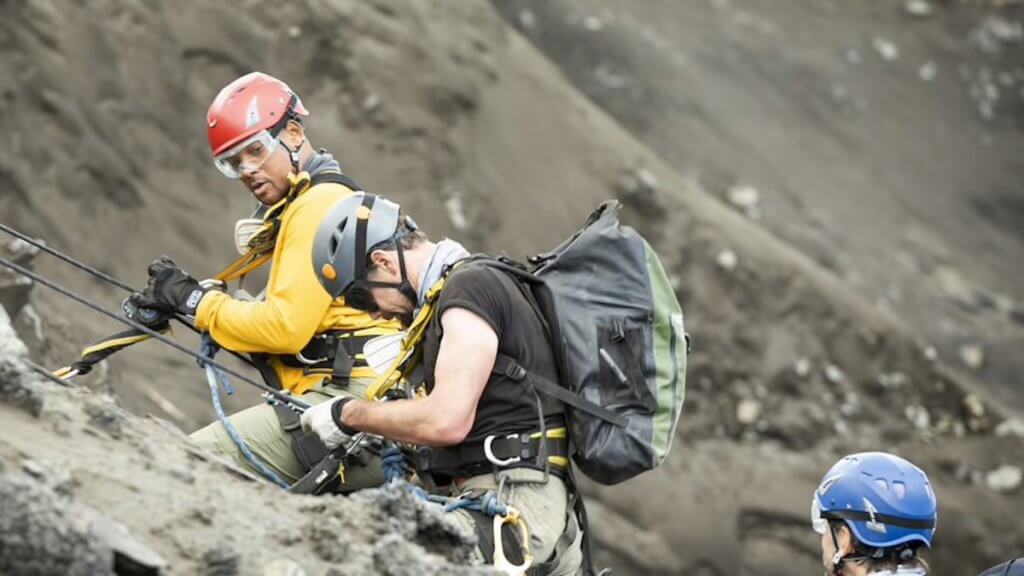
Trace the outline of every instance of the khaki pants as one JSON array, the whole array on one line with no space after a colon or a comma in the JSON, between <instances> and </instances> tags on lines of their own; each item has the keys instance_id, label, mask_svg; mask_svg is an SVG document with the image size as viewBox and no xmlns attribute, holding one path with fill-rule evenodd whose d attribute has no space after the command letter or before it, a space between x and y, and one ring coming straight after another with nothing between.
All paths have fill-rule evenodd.
<instances>
[{"instance_id":1,"label":"khaki pants","mask_svg":"<svg viewBox=\"0 0 1024 576\"><path fill-rule=\"evenodd\" d=\"M546 484L535 483L543 479L543 473L532 469L520 468L500 472L498 476L507 478L501 495L503 503L517 509L525 522L529 534L530 548L535 565L549 561L554 553L556 543L567 527L568 490L563 480L552 475ZM574 576L580 573L582 565L582 530L578 530L574 541L562 554L550 576ZM470 478L460 487L457 495L477 491L497 491L498 484L493 473ZM470 533L477 534L476 522L470 514L462 510L450 512L452 519ZM474 563L491 564L491 559L480 554Z\"/></svg>"},{"instance_id":2,"label":"khaki pants","mask_svg":"<svg viewBox=\"0 0 1024 576\"><path fill-rule=\"evenodd\" d=\"M283 430L273 407L265 403L240 411L228 417L231 422L254 455L286 482L293 483L302 477L304 472L292 449L291 436ZM245 460L221 423L216 421L192 433L191 437L194 442L206 449L230 459L237 465L258 475L258 471ZM363 450L357 462L351 462L345 473L345 481L340 490L346 492L378 486L384 482L379 458ZM301 396L302 400L310 404L317 404L339 396L352 396L362 398L371 380L353 379L346 388L331 386L319 386L310 390Z\"/></svg>"}]
</instances>

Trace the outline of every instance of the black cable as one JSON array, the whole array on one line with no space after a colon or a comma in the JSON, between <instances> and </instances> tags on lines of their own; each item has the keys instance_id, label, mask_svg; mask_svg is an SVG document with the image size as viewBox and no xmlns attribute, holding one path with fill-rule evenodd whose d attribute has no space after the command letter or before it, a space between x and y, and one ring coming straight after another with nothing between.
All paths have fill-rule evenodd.
<instances>
[{"instance_id":1,"label":"black cable","mask_svg":"<svg viewBox=\"0 0 1024 576\"><path fill-rule=\"evenodd\" d=\"M133 294L140 292L124 282L110 275L105 273L51 247L42 242L4 224L0 222L0 230L19 239L97 278ZM190 322L179 314L172 316L183 325L199 335L200 331ZM232 350L226 351L255 369L256 367L252 360Z\"/></svg>"},{"instance_id":2,"label":"black cable","mask_svg":"<svg viewBox=\"0 0 1024 576\"><path fill-rule=\"evenodd\" d=\"M294 398L222 365L209 356L197 353L156 331L146 326L109 311L81 296L1 256L0 265L10 269L39 283L93 310L138 330L168 345L177 350L213 366L231 375L272 395L275 399L303 409L309 409L309 404Z\"/></svg>"},{"instance_id":3,"label":"black cable","mask_svg":"<svg viewBox=\"0 0 1024 576\"><path fill-rule=\"evenodd\" d=\"M22 360L28 367L42 376L64 387L74 388L76 385L69 380L56 377L48 370L26 358Z\"/></svg>"},{"instance_id":4,"label":"black cable","mask_svg":"<svg viewBox=\"0 0 1024 576\"><path fill-rule=\"evenodd\" d=\"M126 291L136 293L135 289L118 279L97 269L87 265L59 251L4 224L0 223L0 229L10 235L14 236L47 253L75 267Z\"/></svg>"}]
</instances>

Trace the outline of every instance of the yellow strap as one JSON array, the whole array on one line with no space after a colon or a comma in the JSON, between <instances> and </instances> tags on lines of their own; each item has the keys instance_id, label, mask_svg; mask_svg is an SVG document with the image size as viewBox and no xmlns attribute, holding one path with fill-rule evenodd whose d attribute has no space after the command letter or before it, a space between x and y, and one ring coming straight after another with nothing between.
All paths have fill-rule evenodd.
<instances>
[{"instance_id":1,"label":"yellow strap","mask_svg":"<svg viewBox=\"0 0 1024 576\"><path fill-rule=\"evenodd\" d=\"M567 468L569 464L568 458L563 456L549 456L548 461L550 464L564 468Z\"/></svg>"},{"instance_id":2,"label":"yellow strap","mask_svg":"<svg viewBox=\"0 0 1024 576\"><path fill-rule=\"evenodd\" d=\"M264 215L264 227L250 239L248 252L230 264L213 278L225 282L230 282L261 267L271 260L278 231L280 218L291 202L309 189L312 179L308 172L303 171L298 174L289 174L288 178L290 186L288 194L281 200L269 208Z\"/></svg>"},{"instance_id":3,"label":"yellow strap","mask_svg":"<svg viewBox=\"0 0 1024 576\"><path fill-rule=\"evenodd\" d=\"M567 429L564 427L560 427L556 428L552 428L545 431L546 437L555 439L568 438ZM540 431L531 434L531 438L538 439L542 436Z\"/></svg>"},{"instance_id":4,"label":"yellow strap","mask_svg":"<svg viewBox=\"0 0 1024 576\"><path fill-rule=\"evenodd\" d=\"M418 346L436 311L435 305L448 277L447 274L432 285L425 295L424 302L402 341L401 352L384 374L378 377L376 381L368 388L365 396L369 400L376 400L381 398L411 373L421 359L422 352L418 350ZM456 267L462 264L456 262Z\"/></svg>"},{"instance_id":5,"label":"yellow strap","mask_svg":"<svg viewBox=\"0 0 1024 576\"><path fill-rule=\"evenodd\" d=\"M67 376L73 371L70 366L66 366L59 369L53 372L52 375L58 378L63 379Z\"/></svg>"},{"instance_id":6,"label":"yellow strap","mask_svg":"<svg viewBox=\"0 0 1024 576\"><path fill-rule=\"evenodd\" d=\"M214 277L214 279L224 282L230 282L259 268L271 260L272 256L272 252L268 252L261 254L256 253L252 248L249 252L232 263Z\"/></svg>"},{"instance_id":7,"label":"yellow strap","mask_svg":"<svg viewBox=\"0 0 1024 576\"><path fill-rule=\"evenodd\" d=\"M381 398L398 384L419 361L418 346L428 325L434 314L434 305L446 279L442 278L427 292L426 301L415 318L402 341L400 353L385 373L378 377L376 381L368 387L365 397L369 400L376 400Z\"/></svg>"},{"instance_id":8,"label":"yellow strap","mask_svg":"<svg viewBox=\"0 0 1024 576\"><path fill-rule=\"evenodd\" d=\"M392 335L396 333L395 329L391 327L381 326L375 326L367 328L359 329L351 331L346 331L339 336L341 339L345 339L355 337L371 336Z\"/></svg>"},{"instance_id":9,"label":"yellow strap","mask_svg":"<svg viewBox=\"0 0 1024 576\"><path fill-rule=\"evenodd\" d=\"M149 334L141 334L136 336L113 339L100 342L83 349L81 356L84 357L90 354L103 351L115 347L123 347L150 339Z\"/></svg>"}]
</instances>

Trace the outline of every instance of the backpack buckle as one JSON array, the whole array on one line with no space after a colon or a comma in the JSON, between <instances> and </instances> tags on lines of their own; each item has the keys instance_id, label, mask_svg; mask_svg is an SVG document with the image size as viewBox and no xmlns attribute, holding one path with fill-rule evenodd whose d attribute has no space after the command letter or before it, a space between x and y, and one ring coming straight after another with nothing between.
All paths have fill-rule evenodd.
<instances>
[{"instance_id":1,"label":"backpack buckle","mask_svg":"<svg viewBox=\"0 0 1024 576\"><path fill-rule=\"evenodd\" d=\"M514 381L521 381L526 377L527 373L524 367L513 361L506 366L505 372L505 376Z\"/></svg>"},{"instance_id":2,"label":"backpack buckle","mask_svg":"<svg viewBox=\"0 0 1024 576\"><path fill-rule=\"evenodd\" d=\"M494 441L499 436L495 435L489 435L484 440L484 453L487 460L496 466L503 467L519 462L523 459L519 456L514 456L504 459L499 458L494 454L492 445ZM510 434L504 437L507 439L516 439L520 436L517 434Z\"/></svg>"}]
</instances>

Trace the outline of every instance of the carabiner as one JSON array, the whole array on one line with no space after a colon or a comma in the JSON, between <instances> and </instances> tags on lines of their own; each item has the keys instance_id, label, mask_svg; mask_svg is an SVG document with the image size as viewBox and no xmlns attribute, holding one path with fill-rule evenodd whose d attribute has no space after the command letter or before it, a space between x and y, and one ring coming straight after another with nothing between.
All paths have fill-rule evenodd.
<instances>
[{"instance_id":1,"label":"carabiner","mask_svg":"<svg viewBox=\"0 0 1024 576\"><path fill-rule=\"evenodd\" d=\"M520 456L513 456L506 459L497 458L493 452L492 445L493 442L497 436L495 435L488 435L484 441L484 450L486 459L496 466L502 467L522 461ZM517 434L508 434L505 439L515 439L520 436Z\"/></svg>"},{"instance_id":2,"label":"carabiner","mask_svg":"<svg viewBox=\"0 0 1024 576\"><path fill-rule=\"evenodd\" d=\"M522 576L533 563L533 557L530 551L528 530L518 510L509 505L506 516L495 515L493 522L494 553L493 558L493 565L496 569L509 576ZM517 530L523 559L522 563L518 565L512 564L505 555L503 549L502 528L505 523L510 523Z\"/></svg>"}]
</instances>

